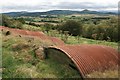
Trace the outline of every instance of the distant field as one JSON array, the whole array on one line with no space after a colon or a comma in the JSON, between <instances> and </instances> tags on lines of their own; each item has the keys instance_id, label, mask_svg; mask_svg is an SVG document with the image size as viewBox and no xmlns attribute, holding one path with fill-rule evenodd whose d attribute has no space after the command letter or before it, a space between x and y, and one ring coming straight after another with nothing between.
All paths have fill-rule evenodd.
<instances>
[{"instance_id":1,"label":"distant field","mask_svg":"<svg viewBox=\"0 0 120 80\"><path fill-rule=\"evenodd\" d=\"M23 29L33 31L42 31L42 28L30 25L24 24L23 27Z\"/></svg>"},{"instance_id":2,"label":"distant field","mask_svg":"<svg viewBox=\"0 0 120 80\"><path fill-rule=\"evenodd\" d=\"M57 25L57 23L47 22L32 22L39 25L43 25L47 23L54 25Z\"/></svg>"}]
</instances>

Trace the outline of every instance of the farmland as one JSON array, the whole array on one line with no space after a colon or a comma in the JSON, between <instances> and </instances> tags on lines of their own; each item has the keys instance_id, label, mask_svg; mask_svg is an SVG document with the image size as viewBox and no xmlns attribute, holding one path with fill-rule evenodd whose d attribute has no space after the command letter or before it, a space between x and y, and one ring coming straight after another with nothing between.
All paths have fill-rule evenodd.
<instances>
[{"instance_id":1,"label":"farmland","mask_svg":"<svg viewBox=\"0 0 120 80\"><path fill-rule=\"evenodd\" d=\"M43 15L39 17L24 16L16 17L11 17L5 16L3 22L4 22L2 26L10 27L10 28L33 31L40 31L44 33L46 35L50 37L55 37L61 39L67 45L75 45L88 44L92 44L103 45L111 47L117 50L118 48L118 41L119 43L118 36L118 31L117 27L118 23L116 15L108 15L88 14L73 14L69 15L48 15L50 16ZM50 58L41 60L35 53L35 49L41 47L47 47L52 45L56 45L57 47L57 44L53 44L52 42L47 41L34 37L34 40L30 42L29 43L29 39L31 38L25 37L16 36L12 34L6 35L4 31L1 33L2 37L2 50L3 56L2 54L3 60L2 59L3 69L3 73L2 77L5 78L81 78L80 74L75 70L69 66L67 65L62 65L51 59ZM87 75L87 78L114 78L118 77L118 70L116 69L114 70L107 70L103 72L95 72ZM36 45L36 47L33 46Z\"/></svg>"}]
</instances>

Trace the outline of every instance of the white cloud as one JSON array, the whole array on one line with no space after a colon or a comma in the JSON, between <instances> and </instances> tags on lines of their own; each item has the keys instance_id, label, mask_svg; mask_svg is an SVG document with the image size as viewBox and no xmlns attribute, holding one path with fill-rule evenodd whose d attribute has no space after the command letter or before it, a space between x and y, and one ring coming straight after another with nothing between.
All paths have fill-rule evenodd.
<instances>
[{"instance_id":1,"label":"white cloud","mask_svg":"<svg viewBox=\"0 0 120 80\"><path fill-rule=\"evenodd\" d=\"M2 11L1 9L0 12L4 12L19 11L44 11L49 10L60 9L64 9L79 10L85 8L95 10L114 10L112 9L116 10L115 9L117 10L117 8L119 0L68 0L70 1L64 0L1 0L0 3L0 7L2 7Z\"/></svg>"}]
</instances>

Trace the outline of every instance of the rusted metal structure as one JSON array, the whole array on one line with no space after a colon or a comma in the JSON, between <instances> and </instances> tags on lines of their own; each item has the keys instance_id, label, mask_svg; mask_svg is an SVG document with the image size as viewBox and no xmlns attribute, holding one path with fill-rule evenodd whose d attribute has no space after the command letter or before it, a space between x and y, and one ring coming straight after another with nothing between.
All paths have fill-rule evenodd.
<instances>
[{"instance_id":1,"label":"rusted metal structure","mask_svg":"<svg viewBox=\"0 0 120 80\"><path fill-rule=\"evenodd\" d=\"M15 29L2 26L0 26L0 30L6 30L10 31L15 35L20 35L24 36L35 37L40 38L40 39L45 41L46 40L47 40L57 45L64 45L64 42L63 41L59 39L54 37L50 37L46 35L42 32L38 31L33 31L25 30Z\"/></svg>"},{"instance_id":2,"label":"rusted metal structure","mask_svg":"<svg viewBox=\"0 0 120 80\"><path fill-rule=\"evenodd\" d=\"M119 57L118 59L118 54L117 50L114 49L110 47L99 45L66 45L62 46L51 46L47 48L47 50L51 49L60 51L65 54L73 61L83 78L87 76L85 75L87 75L95 71L102 71L116 67L119 63L120 65ZM63 60L62 58L61 62ZM49 55L48 53L47 55Z\"/></svg>"}]
</instances>

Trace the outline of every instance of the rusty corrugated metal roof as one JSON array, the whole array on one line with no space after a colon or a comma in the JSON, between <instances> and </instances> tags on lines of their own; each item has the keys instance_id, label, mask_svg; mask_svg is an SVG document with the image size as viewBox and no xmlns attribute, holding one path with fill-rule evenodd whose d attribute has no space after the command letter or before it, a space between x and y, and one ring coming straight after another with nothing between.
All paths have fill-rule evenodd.
<instances>
[{"instance_id":1,"label":"rusty corrugated metal roof","mask_svg":"<svg viewBox=\"0 0 120 80\"><path fill-rule=\"evenodd\" d=\"M119 60L118 55L118 54L117 50L114 49L110 47L99 45L75 45L77 46L73 45L66 45L62 46L51 46L47 48L50 49L48 48L52 49L50 48L54 49L58 49L66 54L76 65L80 72L83 77L86 77L86 75L91 73L95 71L103 71L107 69L109 69L117 66L115 65L118 65L118 62L120 65L120 61L117 61Z\"/></svg>"},{"instance_id":2,"label":"rusty corrugated metal roof","mask_svg":"<svg viewBox=\"0 0 120 80\"><path fill-rule=\"evenodd\" d=\"M42 32L38 31L33 31L25 30L15 29L2 26L0 26L0 30L3 30L1 29L5 30L4 29L7 30L8 30L16 34L27 36L37 37L43 40L49 40L50 41L54 44L60 45L64 45L64 42L60 39L54 37L50 37L46 35Z\"/></svg>"}]
</instances>

